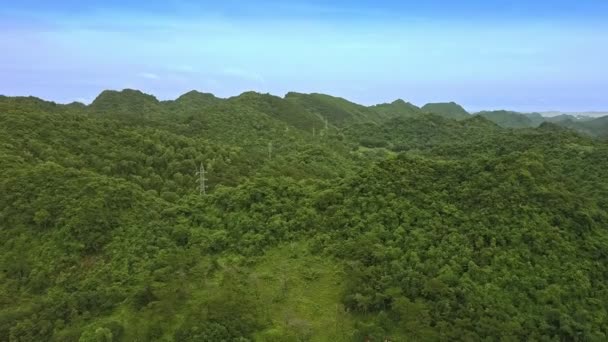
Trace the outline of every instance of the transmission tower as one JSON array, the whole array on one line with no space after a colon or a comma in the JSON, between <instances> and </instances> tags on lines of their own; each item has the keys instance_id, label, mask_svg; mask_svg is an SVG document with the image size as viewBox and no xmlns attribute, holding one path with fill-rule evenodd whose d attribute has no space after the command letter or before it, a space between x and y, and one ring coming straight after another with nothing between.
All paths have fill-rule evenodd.
<instances>
[{"instance_id":1,"label":"transmission tower","mask_svg":"<svg viewBox=\"0 0 608 342\"><path fill-rule=\"evenodd\" d=\"M268 159L271 160L272 158L273 146L272 142L269 142L268 145Z\"/></svg>"},{"instance_id":2,"label":"transmission tower","mask_svg":"<svg viewBox=\"0 0 608 342\"><path fill-rule=\"evenodd\" d=\"M207 180L205 176L206 172L204 167L203 162L201 162L200 167L196 172L196 175L200 177L197 181L199 184L199 194L202 195L206 195L206 191L207 187L206 182Z\"/></svg>"}]
</instances>

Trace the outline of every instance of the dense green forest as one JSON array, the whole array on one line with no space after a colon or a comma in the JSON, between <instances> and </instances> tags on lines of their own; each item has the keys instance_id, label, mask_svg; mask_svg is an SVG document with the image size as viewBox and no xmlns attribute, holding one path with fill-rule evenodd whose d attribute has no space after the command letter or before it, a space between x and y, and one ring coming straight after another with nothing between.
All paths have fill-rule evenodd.
<instances>
[{"instance_id":1,"label":"dense green forest","mask_svg":"<svg viewBox=\"0 0 608 342\"><path fill-rule=\"evenodd\" d=\"M608 337L608 129L606 118L577 122L570 119L550 121L536 115L502 111L471 115L456 103L430 104L420 108L402 100L368 107L323 94L288 93L284 98L252 92L226 99L194 91L168 102L134 90L104 91L92 104L57 104L30 97L0 97L0 341L548 341L606 341Z\"/></svg>"}]
</instances>

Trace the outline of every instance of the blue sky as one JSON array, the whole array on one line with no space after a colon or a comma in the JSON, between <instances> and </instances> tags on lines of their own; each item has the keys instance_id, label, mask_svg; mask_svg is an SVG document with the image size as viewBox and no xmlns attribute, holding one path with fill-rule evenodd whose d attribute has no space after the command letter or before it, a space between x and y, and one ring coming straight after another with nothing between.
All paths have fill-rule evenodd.
<instances>
[{"instance_id":1,"label":"blue sky","mask_svg":"<svg viewBox=\"0 0 608 342\"><path fill-rule=\"evenodd\" d=\"M322 1L305 0L285 1L197 1L185 0L163 1L47 1L19 0L0 5L0 95L32 95L60 102L80 101L89 102L103 89L137 88L163 99L172 99L193 88L225 97L251 90L282 95L289 91L329 93L368 105L401 98L419 105L435 101L456 101L470 110L505 108L526 111L556 110L573 111L608 110L608 0L551 1L384 1L380 0Z\"/></svg>"}]
</instances>

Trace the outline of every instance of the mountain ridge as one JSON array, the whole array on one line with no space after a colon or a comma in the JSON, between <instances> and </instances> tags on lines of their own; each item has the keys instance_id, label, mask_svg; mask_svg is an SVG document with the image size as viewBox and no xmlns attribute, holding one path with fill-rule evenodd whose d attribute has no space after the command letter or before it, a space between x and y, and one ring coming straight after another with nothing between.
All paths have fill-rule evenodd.
<instances>
[{"instance_id":1,"label":"mountain ridge","mask_svg":"<svg viewBox=\"0 0 608 342\"><path fill-rule=\"evenodd\" d=\"M502 127L518 129L539 127L542 122L552 122L584 134L600 137L608 137L608 129L601 117L595 118L564 114L552 117L544 117L539 113L523 113L505 110L483 111L471 115L461 106L454 102L428 103L420 108L399 98L392 102L366 106L352 102L344 98L318 93L309 93L287 92L283 97L251 91L247 91L229 98L220 98L211 93L207 93L191 90L172 100L159 101L155 96L138 90L126 88L122 90L104 90L88 105L75 102L67 104L61 104L31 96L27 97L14 97L0 96L0 105L14 107L18 104L21 109L30 111L35 108L51 112L55 112L64 108L77 112L85 110L92 115L117 117L132 123L145 119L149 119L165 121L174 118L198 118L204 121L211 120L208 116L219 111L227 113L239 113L238 107L246 106L258 116L262 115L276 121L275 125L281 122L289 127L310 133L323 130L327 127L343 128L354 123L372 122L379 123L392 118L401 117L411 117L431 113L455 120L464 120L476 115L485 117Z\"/></svg>"}]
</instances>

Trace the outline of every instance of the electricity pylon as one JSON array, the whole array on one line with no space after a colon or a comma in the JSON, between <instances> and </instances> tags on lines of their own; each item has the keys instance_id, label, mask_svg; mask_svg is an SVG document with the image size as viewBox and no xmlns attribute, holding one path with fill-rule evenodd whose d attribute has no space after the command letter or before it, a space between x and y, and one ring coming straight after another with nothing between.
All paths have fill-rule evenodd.
<instances>
[{"instance_id":1,"label":"electricity pylon","mask_svg":"<svg viewBox=\"0 0 608 342\"><path fill-rule=\"evenodd\" d=\"M268 145L268 159L271 160L272 158L273 146L272 142L269 142Z\"/></svg>"},{"instance_id":2,"label":"electricity pylon","mask_svg":"<svg viewBox=\"0 0 608 342\"><path fill-rule=\"evenodd\" d=\"M199 184L199 195L206 195L206 191L207 187L206 183L207 179L205 178L205 174L206 172L204 167L203 162L201 162L200 167L196 172L196 175L200 177L197 181Z\"/></svg>"}]
</instances>

